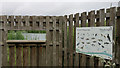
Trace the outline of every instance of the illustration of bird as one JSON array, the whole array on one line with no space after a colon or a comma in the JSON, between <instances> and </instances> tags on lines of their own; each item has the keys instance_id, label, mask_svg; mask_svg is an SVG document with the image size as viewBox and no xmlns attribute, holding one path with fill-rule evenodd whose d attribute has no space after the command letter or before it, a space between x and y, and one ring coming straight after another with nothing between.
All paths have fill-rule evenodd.
<instances>
[{"instance_id":1,"label":"illustration of bird","mask_svg":"<svg viewBox=\"0 0 120 68\"><path fill-rule=\"evenodd\" d=\"M97 36L97 34L94 35Z\"/></svg>"},{"instance_id":2,"label":"illustration of bird","mask_svg":"<svg viewBox=\"0 0 120 68\"><path fill-rule=\"evenodd\" d=\"M79 44L81 43L77 43L77 47Z\"/></svg>"},{"instance_id":3,"label":"illustration of bird","mask_svg":"<svg viewBox=\"0 0 120 68\"><path fill-rule=\"evenodd\" d=\"M93 43L92 46L95 46Z\"/></svg>"},{"instance_id":4,"label":"illustration of bird","mask_svg":"<svg viewBox=\"0 0 120 68\"><path fill-rule=\"evenodd\" d=\"M104 48L104 46L101 47Z\"/></svg>"},{"instance_id":5,"label":"illustration of bird","mask_svg":"<svg viewBox=\"0 0 120 68\"><path fill-rule=\"evenodd\" d=\"M84 42L81 43L84 44Z\"/></svg>"},{"instance_id":6,"label":"illustration of bird","mask_svg":"<svg viewBox=\"0 0 120 68\"><path fill-rule=\"evenodd\" d=\"M85 48L83 47L85 46L81 47L81 49Z\"/></svg>"},{"instance_id":7,"label":"illustration of bird","mask_svg":"<svg viewBox=\"0 0 120 68\"><path fill-rule=\"evenodd\" d=\"M109 34L108 33L107 37L110 42L111 42Z\"/></svg>"},{"instance_id":8,"label":"illustration of bird","mask_svg":"<svg viewBox=\"0 0 120 68\"><path fill-rule=\"evenodd\" d=\"M84 37L81 37L81 39L84 39Z\"/></svg>"},{"instance_id":9,"label":"illustration of bird","mask_svg":"<svg viewBox=\"0 0 120 68\"><path fill-rule=\"evenodd\" d=\"M106 44L110 44L107 42L103 43Z\"/></svg>"},{"instance_id":10,"label":"illustration of bird","mask_svg":"<svg viewBox=\"0 0 120 68\"><path fill-rule=\"evenodd\" d=\"M100 45L102 44L98 42L99 46Z\"/></svg>"},{"instance_id":11,"label":"illustration of bird","mask_svg":"<svg viewBox=\"0 0 120 68\"><path fill-rule=\"evenodd\" d=\"M93 43L96 43L96 41L93 41Z\"/></svg>"},{"instance_id":12,"label":"illustration of bird","mask_svg":"<svg viewBox=\"0 0 120 68\"><path fill-rule=\"evenodd\" d=\"M94 37L90 39L96 39Z\"/></svg>"},{"instance_id":13,"label":"illustration of bird","mask_svg":"<svg viewBox=\"0 0 120 68\"><path fill-rule=\"evenodd\" d=\"M103 34L100 35L103 36Z\"/></svg>"}]
</instances>

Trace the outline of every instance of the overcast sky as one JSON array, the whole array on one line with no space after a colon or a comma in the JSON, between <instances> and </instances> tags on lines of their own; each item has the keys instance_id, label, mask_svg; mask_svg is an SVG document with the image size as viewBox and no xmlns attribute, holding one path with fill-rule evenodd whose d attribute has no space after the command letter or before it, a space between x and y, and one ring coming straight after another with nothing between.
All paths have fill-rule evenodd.
<instances>
[{"instance_id":1,"label":"overcast sky","mask_svg":"<svg viewBox=\"0 0 120 68\"><path fill-rule=\"evenodd\" d=\"M29 3L28 0L7 0L9 1L5 0L0 0L0 15L56 15L58 16L63 15L67 15L71 14L80 13L87 11L87 12L92 10L96 10L104 8L109 8L111 5L112 2L112 7L117 6L118 6L118 4L119 0L98 0L100 1L96 0L83 0L85 1L81 0L34 0L34 3L33 0L29 0Z\"/></svg>"}]
</instances>

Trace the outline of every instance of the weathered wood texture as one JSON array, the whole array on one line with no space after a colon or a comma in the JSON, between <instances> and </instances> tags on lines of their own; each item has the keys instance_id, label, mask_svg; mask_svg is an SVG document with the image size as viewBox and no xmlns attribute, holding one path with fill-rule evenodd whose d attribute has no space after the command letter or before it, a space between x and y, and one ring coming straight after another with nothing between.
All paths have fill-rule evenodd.
<instances>
[{"instance_id":1,"label":"weathered wood texture","mask_svg":"<svg viewBox=\"0 0 120 68\"><path fill-rule=\"evenodd\" d=\"M88 27L95 27L95 11L91 11L90 13L89 11L88 18L89 16L88 23ZM90 57L89 62L89 66L93 66L91 67L94 68L94 57Z\"/></svg>"},{"instance_id":2,"label":"weathered wood texture","mask_svg":"<svg viewBox=\"0 0 120 68\"><path fill-rule=\"evenodd\" d=\"M120 7L117 8L117 12L115 7L111 7L111 8L105 10L106 9L101 9L96 11L98 12L93 11L87 12L80 13L82 14L76 13L74 16L73 14L66 16L68 15L62 16L0 16L0 48L1 46L0 50L2 50L2 53L0 53L0 58L2 61L2 66L74 66L80 68L78 67L83 67L87 68L87 66L91 66L93 68L99 67L103 67L105 66L100 57L91 57L91 56L79 53L76 53L76 27L90 27L109 26L113 26L113 39L115 43L113 45L113 58L112 62L117 63L115 64L120 64L120 57L119 59L120 53L119 54L120 48L120 38L119 40L120 34L120 27L119 29L120 23ZM33 41L23 40L25 41L19 40L7 40L7 36L8 30L45 30L46 32L46 41L40 41L31 40ZM9 54L7 50L7 48L9 50ZM1 66L1 61L0 64ZM8 58L9 56L9 60Z\"/></svg>"},{"instance_id":3,"label":"weathered wood texture","mask_svg":"<svg viewBox=\"0 0 120 68\"><path fill-rule=\"evenodd\" d=\"M63 66L67 66L68 62L66 61L68 61L67 56L67 16L64 16L63 21L64 21L63 24L64 38L64 47L63 45L64 49L64 62Z\"/></svg>"},{"instance_id":4,"label":"weathered wood texture","mask_svg":"<svg viewBox=\"0 0 120 68\"><path fill-rule=\"evenodd\" d=\"M117 16L116 29L116 48L115 46L116 52L115 50L116 54L116 58L115 56L116 62L116 63L120 65L120 7L118 7L117 10L117 14L119 14L119 16Z\"/></svg>"},{"instance_id":5,"label":"weathered wood texture","mask_svg":"<svg viewBox=\"0 0 120 68\"><path fill-rule=\"evenodd\" d=\"M97 11L97 16L96 23L96 27L103 26L105 26L105 10L103 9L101 9ZM96 57L95 58L95 67L101 67L102 68L103 66L103 64L100 58Z\"/></svg>"},{"instance_id":6,"label":"weathered wood texture","mask_svg":"<svg viewBox=\"0 0 120 68\"><path fill-rule=\"evenodd\" d=\"M9 49L9 65L11 66L15 66L15 46L10 46ZM16 45L14 44L13 44L11 45Z\"/></svg>"},{"instance_id":7,"label":"weathered wood texture","mask_svg":"<svg viewBox=\"0 0 120 68\"><path fill-rule=\"evenodd\" d=\"M2 35L3 33L2 38L3 42L2 53L2 66L8 66L8 62L7 57L8 59L7 53L8 55L7 46L7 42L6 44L7 36L7 32L8 32L6 28L7 26L6 27L7 23L7 16L2 16L2 22L3 30Z\"/></svg>"},{"instance_id":8,"label":"weathered wood texture","mask_svg":"<svg viewBox=\"0 0 120 68\"><path fill-rule=\"evenodd\" d=\"M17 45L16 43L16 67L17 66L23 66L22 62L23 56L22 58L23 52L22 54L23 50L22 49L24 48L22 47L23 45L22 44L18 44L19 45L21 45L21 46L17 46Z\"/></svg>"},{"instance_id":9,"label":"weathered wood texture","mask_svg":"<svg viewBox=\"0 0 120 68\"><path fill-rule=\"evenodd\" d=\"M0 60L2 60L2 51L3 39L2 40L3 34L3 29L2 31L3 25L2 20L2 16L0 16ZM2 67L2 61L0 61L0 67Z\"/></svg>"},{"instance_id":10,"label":"weathered wood texture","mask_svg":"<svg viewBox=\"0 0 120 68\"><path fill-rule=\"evenodd\" d=\"M69 15L69 44L68 49L69 47L68 51L69 57L69 66L73 66L73 14Z\"/></svg>"},{"instance_id":11,"label":"weathered wood texture","mask_svg":"<svg viewBox=\"0 0 120 68\"><path fill-rule=\"evenodd\" d=\"M31 47L30 48L30 66L37 66L37 46L33 46Z\"/></svg>"},{"instance_id":12,"label":"weathered wood texture","mask_svg":"<svg viewBox=\"0 0 120 68\"><path fill-rule=\"evenodd\" d=\"M59 44L59 48L58 45L56 49L57 51L57 57L55 58L59 58L57 61L59 60L59 64L58 62L57 66L61 66L62 68L63 58L62 60L63 54L63 49L62 51L63 46L64 42L63 44L64 39L62 38L64 38L63 35L63 16L60 16L59 18L59 22L55 24L57 24L57 29L59 29L59 31L57 31L57 35L55 36L57 36L57 40L56 40Z\"/></svg>"},{"instance_id":13,"label":"weathered wood texture","mask_svg":"<svg viewBox=\"0 0 120 68\"><path fill-rule=\"evenodd\" d=\"M87 22L87 13L85 12L84 11L81 15L81 27L86 27L87 25L86 26ZM85 68L86 64L86 55L82 54L80 54L80 66L84 66Z\"/></svg>"},{"instance_id":14,"label":"weathered wood texture","mask_svg":"<svg viewBox=\"0 0 120 68\"><path fill-rule=\"evenodd\" d=\"M74 28L74 55L75 55L74 58L74 66L80 67L80 57L79 59L80 54L76 53L75 53L76 47L76 27L79 27L79 13L76 13L75 15Z\"/></svg>"}]
</instances>

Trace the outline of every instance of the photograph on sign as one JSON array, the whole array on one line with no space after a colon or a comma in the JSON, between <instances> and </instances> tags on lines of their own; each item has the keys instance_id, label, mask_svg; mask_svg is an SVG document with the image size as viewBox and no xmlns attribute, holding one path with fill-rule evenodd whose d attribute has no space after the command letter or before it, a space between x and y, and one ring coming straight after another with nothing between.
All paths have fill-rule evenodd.
<instances>
[{"instance_id":1,"label":"photograph on sign","mask_svg":"<svg viewBox=\"0 0 120 68\"><path fill-rule=\"evenodd\" d=\"M113 27L111 26L108 26L104 27L77 27L76 30L76 51L77 53L81 53L85 54L99 57L107 59L112 59L112 51L113 37Z\"/></svg>"}]
</instances>

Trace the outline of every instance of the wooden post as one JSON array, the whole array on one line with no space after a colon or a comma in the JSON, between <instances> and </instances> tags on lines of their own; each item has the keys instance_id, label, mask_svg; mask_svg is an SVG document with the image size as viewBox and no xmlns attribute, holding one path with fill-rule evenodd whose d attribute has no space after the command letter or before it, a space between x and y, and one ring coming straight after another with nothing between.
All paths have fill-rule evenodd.
<instances>
[{"instance_id":1,"label":"wooden post","mask_svg":"<svg viewBox=\"0 0 120 68\"><path fill-rule=\"evenodd\" d=\"M16 66L22 66L22 47L23 49L22 44L17 44L15 45L19 45L21 46L16 46ZM17 24L16 25L16 29L21 29L21 24L22 26L21 22L22 24L22 20L21 16L16 16L15 19Z\"/></svg>"},{"instance_id":2,"label":"wooden post","mask_svg":"<svg viewBox=\"0 0 120 68\"><path fill-rule=\"evenodd\" d=\"M117 16L116 29L117 29L116 34L116 48L117 52L116 50L116 56L115 61L116 59L116 64L119 64L120 66L120 7L118 7L117 10Z\"/></svg>"},{"instance_id":3,"label":"wooden post","mask_svg":"<svg viewBox=\"0 0 120 68\"><path fill-rule=\"evenodd\" d=\"M80 61L79 60L79 55L80 54L76 53L76 27L79 27L79 13L77 13L76 12L75 17L74 30L74 47L75 57L74 66L79 66Z\"/></svg>"},{"instance_id":4,"label":"wooden post","mask_svg":"<svg viewBox=\"0 0 120 68\"><path fill-rule=\"evenodd\" d=\"M64 18L63 29L64 27L64 66L67 66L67 62L68 64L67 59L67 15L65 15Z\"/></svg>"},{"instance_id":5,"label":"wooden post","mask_svg":"<svg viewBox=\"0 0 120 68\"><path fill-rule=\"evenodd\" d=\"M86 27L87 21L87 14L88 13L84 12L81 14L81 27ZM80 54L80 66L84 66L85 68L86 64L86 55L84 54Z\"/></svg>"},{"instance_id":6,"label":"wooden post","mask_svg":"<svg viewBox=\"0 0 120 68\"><path fill-rule=\"evenodd\" d=\"M115 29L117 28L115 28L116 20L115 18L116 14L116 7L112 7L111 9L110 7L110 21L109 26L113 26L113 42L114 42L115 42L115 38L116 34L115 35L116 31ZM111 62L115 62L116 52L117 49L115 44L113 43L113 51L112 49L113 54L112 52L113 56L113 61Z\"/></svg>"},{"instance_id":7,"label":"wooden post","mask_svg":"<svg viewBox=\"0 0 120 68\"><path fill-rule=\"evenodd\" d=\"M59 66L63 67L62 66L62 61L63 63L62 58L62 54L63 42L63 16L60 16L59 19L59 23L56 23L60 26L58 28L59 30L60 31L56 33L59 35L57 42L59 42L59 52L58 50L59 53L59 57L58 55L59 59Z\"/></svg>"},{"instance_id":8,"label":"wooden post","mask_svg":"<svg viewBox=\"0 0 120 68\"><path fill-rule=\"evenodd\" d=\"M8 47L6 42L7 38L7 31L8 33L7 28L7 24L6 26L7 22L7 16L2 16L3 23L4 27L3 25L4 28L2 38L3 36L2 40L3 38L3 45L2 54L3 52L2 61L2 66L8 66L8 60L7 57L8 59L7 51L8 53L7 48Z\"/></svg>"},{"instance_id":9,"label":"wooden post","mask_svg":"<svg viewBox=\"0 0 120 68\"><path fill-rule=\"evenodd\" d=\"M2 39L3 35L2 34L3 30L1 29L3 29L2 22L2 16L0 16L0 22L1 20L0 25L0 61L1 59L0 64L0 68L2 67L2 50L3 40Z\"/></svg>"},{"instance_id":10,"label":"wooden post","mask_svg":"<svg viewBox=\"0 0 120 68\"><path fill-rule=\"evenodd\" d=\"M29 44L24 44L23 47L23 66L30 66L29 59L29 48L31 47L27 46ZM25 22L26 25L23 27L28 27L25 29L28 29L29 25L29 16L24 16L25 20L24 18Z\"/></svg>"},{"instance_id":11,"label":"wooden post","mask_svg":"<svg viewBox=\"0 0 120 68\"><path fill-rule=\"evenodd\" d=\"M36 45L36 46L31 46L30 49L30 66L37 66L37 51L37 44L33 44L34 45ZM29 24L33 25L31 27L32 30L36 30L34 29L37 28L36 23L36 16L31 16L30 19L30 21L33 22ZM29 44L31 45L33 45L31 44Z\"/></svg>"},{"instance_id":12,"label":"wooden post","mask_svg":"<svg viewBox=\"0 0 120 68\"><path fill-rule=\"evenodd\" d=\"M69 16L69 66L73 66L73 14L72 14L70 15Z\"/></svg>"},{"instance_id":13,"label":"wooden post","mask_svg":"<svg viewBox=\"0 0 120 68\"><path fill-rule=\"evenodd\" d=\"M51 60L50 55L50 45L51 41L50 30L49 32L50 28L50 27L49 23L50 25L49 21L50 19L48 15L46 18L46 66L50 66L50 58Z\"/></svg>"},{"instance_id":14,"label":"wooden post","mask_svg":"<svg viewBox=\"0 0 120 68\"><path fill-rule=\"evenodd\" d=\"M96 26L95 25L95 11L93 11L89 12L89 13L88 17L89 15L88 23L89 25L87 26L92 27ZM89 61L90 59L89 66L93 66L91 67L94 68L94 57L90 57Z\"/></svg>"},{"instance_id":15,"label":"wooden post","mask_svg":"<svg viewBox=\"0 0 120 68\"><path fill-rule=\"evenodd\" d=\"M107 9L106 13L107 11L107 16L109 13L109 16L106 17L106 26L113 26L113 42L115 42L115 32L116 34L115 29L115 20L116 22L115 17L116 13L116 9L117 8L113 7L109 9ZM113 50L112 48L113 56L113 60L111 61L115 62L116 52L116 46L117 45L113 44Z\"/></svg>"},{"instance_id":16,"label":"wooden post","mask_svg":"<svg viewBox=\"0 0 120 68\"><path fill-rule=\"evenodd\" d=\"M57 60L56 57L56 41L57 43L56 38L57 33L56 30L56 17L52 17L53 21L53 58L54 56L53 61L53 66L56 66L57 61L55 60Z\"/></svg>"}]
</instances>

